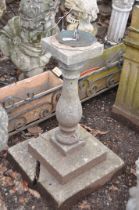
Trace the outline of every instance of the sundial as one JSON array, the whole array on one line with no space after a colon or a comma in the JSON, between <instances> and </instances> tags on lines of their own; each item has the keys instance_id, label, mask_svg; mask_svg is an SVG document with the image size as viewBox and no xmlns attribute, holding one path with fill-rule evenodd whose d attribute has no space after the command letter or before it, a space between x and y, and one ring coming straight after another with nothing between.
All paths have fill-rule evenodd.
<instances>
[{"instance_id":1,"label":"sundial","mask_svg":"<svg viewBox=\"0 0 139 210\"><path fill-rule=\"evenodd\" d=\"M56 39L57 39L59 43L69 46L74 47L86 47L91 45L97 41L95 37L90 33L89 32L81 31L77 29L73 31L67 30L63 30L57 35Z\"/></svg>"},{"instance_id":2,"label":"sundial","mask_svg":"<svg viewBox=\"0 0 139 210\"><path fill-rule=\"evenodd\" d=\"M104 46L98 42L96 40L90 33L82 32L77 29L73 31L63 31L56 35L42 39L42 45L43 49L49 51L54 58L58 61L63 77L63 85L62 92L57 104L56 111L56 116L59 126L50 131L43 134L37 138L21 144L17 145L9 151L10 155L18 164L27 175L27 177L32 178L32 169L30 172L30 168L35 170L34 177L38 179L39 178L37 169L39 164L39 172L41 163L41 169L40 178L36 184L37 189L43 189L43 196L49 194L55 203L56 209L67 209L73 200L74 200L89 192L93 192L98 187L106 183L112 176L115 172L123 166L123 161L115 154L107 148L79 124L82 114L82 107L78 92L78 81L80 77L80 72L83 71L88 60L96 58L101 55L102 55Z\"/></svg>"}]
</instances>

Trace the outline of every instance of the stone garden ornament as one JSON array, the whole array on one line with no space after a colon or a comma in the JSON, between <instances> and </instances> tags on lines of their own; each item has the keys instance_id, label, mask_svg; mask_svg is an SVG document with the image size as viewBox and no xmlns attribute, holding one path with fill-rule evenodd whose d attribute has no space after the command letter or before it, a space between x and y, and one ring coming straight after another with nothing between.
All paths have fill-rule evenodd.
<instances>
[{"instance_id":1,"label":"stone garden ornament","mask_svg":"<svg viewBox=\"0 0 139 210\"><path fill-rule=\"evenodd\" d=\"M19 11L19 15L12 18L8 23L0 32L0 50L7 56L9 56L12 61L22 73L23 78L30 77L40 73L44 71L44 66L48 63L51 56L48 52L43 53L41 46L41 38L49 36L55 33L57 29L55 22L56 6L53 0L21 0Z\"/></svg>"},{"instance_id":2,"label":"stone garden ornament","mask_svg":"<svg viewBox=\"0 0 139 210\"><path fill-rule=\"evenodd\" d=\"M112 7L112 12L109 27L106 39L107 39L108 42L114 45L115 44L120 42L123 38L125 33L128 20L130 13L131 12L134 1L135 0L113 0Z\"/></svg>"},{"instance_id":3,"label":"stone garden ornament","mask_svg":"<svg viewBox=\"0 0 139 210\"><path fill-rule=\"evenodd\" d=\"M136 168L137 182L137 186L130 189L130 198L127 204L127 206L126 210L139 210L139 158L136 162Z\"/></svg>"},{"instance_id":4,"label":"stone garden ornament","mask_svg":"<svg viewBox=\"0 0 139 210\"><path fill-rule=\"evenodd\" d=\"M6 5L5 0L0 0L0 18L1 18L3 14L6 9Z\"/></svg>"},{"instance_id":5,"label":"stone garden ornament","mask_svg":"<svg viewBox=\"0 0 139 210\"><path fill-rule=\"evenodd\" d=\"M30 178L37 177L36 187L43 189L43 196L47 196L48 192L53 199L56 209L69 209L69 205L78 198L94 191L99 185L99 187L107 182L117 170L123 166L123 161L94 137L90 133L80 126L79 122L82 116L82 108L78 92L78 80L80 77L80 73L85 70L85 65L89 59L92 59L102 55L104 46L92 38L92 41L90 38L90 45L88 45L88 40L84 39L88 36L94 37L89 33L81 31L72 31L71 37L68 30L66 33L61 32L56 35L42 39L42 43L44 51L51 52L52 56L58 61L60 69L62 70L63 80L63 85L62 92L56 107L56 115L59 126L50 131L43 134L37 138L32 140L26 141L9 149L10 156L27 175ZM39 169L41 163L41 171L40 176L36 174L36 165ZM84 45L78 47L76 42L83 43Z\"/></svg>"},{"instance_id":6,"label":"stone garden ornament","mask_svg":"<svg viewBox=\"0 0 139 210\"><path fill-rule=\"evenodd\" d=\"M2 106L0 104L0 152L3 150L7 149L8 133L8 116L6 112Z\"/></svg>"},{"instance_id":7,"label":"stone garden ornament","mask_svg":"<svg viewBox=\"0 0 139 210\"><path fill-rule=\"evenodd\" d=\"M67 15L67 22L69 23L67 27L68 30L74 30L77 28L82 31L84 31L92 33L94 36L96 33L96 28L94 24L92 23L97 19L97 15L99 11L97 4L97 0L91 0L93 1L87 0L65 0L65 8L69 9L71 11L69 15Z\"/></svg>"}]
</instances>

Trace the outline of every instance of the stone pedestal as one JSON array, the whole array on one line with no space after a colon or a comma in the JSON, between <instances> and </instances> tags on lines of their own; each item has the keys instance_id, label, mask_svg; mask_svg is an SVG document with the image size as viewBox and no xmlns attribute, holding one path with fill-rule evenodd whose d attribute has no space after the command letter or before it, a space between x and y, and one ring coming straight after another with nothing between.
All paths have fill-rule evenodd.
<instances>
[{"instance_id":1,"label":"stone pedestal","mask_svg":"<svg viewBox=\"0 0 139 210\"><path fill-rule=\"evenodd\" d=\"M42 135L36 139L29 140L29 141L18 145L10 149L9 153L11 157L28 177L32 180L32 168L34 165L35 159L41 163L41 172L38 184L37 185L39 189L43 190L43 197L48 193L53 198L58 208L62 208L69 209L68 203L85 195L95 190L107 182L123 165L123 161L78 124L82 115L82 109L78 94L78 80L80 73L84 68L85 61L103 53L103 46L97 42L88 47L77 48L73 48L60 44L54 37L43 39L44 50L49 50L52 55L58 60L63 74L64 80L63 90L56 109L56 116L60 126Z\"/></svg>"},{"instance_id":2,"label":"stone pedestal","mask_svg":"<svg viewBox=\"0 0 139 210\"><path fill-rule=\"evenodd\" d=\"M127 23L129 16L130 12L132 9L132 7L134 0L129 0L125 1L121 0L113 0L112 8L112 13L108 30L107 39L108 42L113 43L118 43L123 39L127 24Z\"/></svg>"},{"instance_id":3,"label":"stone pedestal","mask_svg":"<svg viewBox=\"0 0 139 210\"><path fill-rule=\"evenodd\" d=\"M116 115L121 116L129 121L133 124L139 127L139 21L138 23L139 15L139 6L135 6L135 8L133 14L131 25L129 28L128 36L125 38L126 50L124 63L118 91L115 103L113 107L113 111Z\"/></svg>"}]
</instances>

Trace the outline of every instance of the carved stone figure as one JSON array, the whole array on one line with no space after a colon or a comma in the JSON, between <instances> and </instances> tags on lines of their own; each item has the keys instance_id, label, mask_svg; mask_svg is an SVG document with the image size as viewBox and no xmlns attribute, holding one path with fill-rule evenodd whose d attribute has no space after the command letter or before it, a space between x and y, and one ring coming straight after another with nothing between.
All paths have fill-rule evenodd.
<instances>
[{"instance_id":1,"label":"carved stone figure","mask_svg":"<svg viewBox=\"0 0 139 210\"><path fill-rule=\"evenodd\" d=\"M41 46L41 39L44 37L49 36L55 33L57 29L55 26L55 14L56 14L54 2L53 0L21 0L19 12L19 16L13 17L4 28L0 32L0 49L5 55L10 57L12 61L17 67L20 70L24 73L24 77L30 77L43 72L44 66L48 63L51 56L50 53L43 53Z\"/></svg>"},{"instance_id":2,"label":"carved stone figure","mask_svg":"<svg viewBox=\"0 0 139 210\"><path fill-rule=\"evenodd\" d=\"M1 151L7 148L8 134L8 116L6 112L2 107L0 104L0 151Z\"/></svg>"},{"instance_id":3,"label":"carved stone figure","mask_svg":"<svg viewBox=\"0 0 139 210\"><path fill-rule=\"evenodd\" d=\"M2 17L3 13L6 9L6 5L5 0L0 0L0 19Z\"/></svg>"},{"instance_id":4,"label":"carved stone figure","mask_svg":"<svg viewBox=\"0 0 139 210\"><path fill-rule=\"evenodd\" d=\"M139 158L136 162L136 168L137 182L137 186L130 189L130 198L127 204L127 206L126 210L139 210Z\"/></svg>"},{"instance_id":5,"label":"carved stone figure","mask_svg":"<svg viewBox=\"0 0 139 210\"><path fill-rule=\"evenodd\" d=\"M93 34L96 34L96 29L94 24L91 24L97 19L97 15L99 11L97 4L97 0L91 0L93 1L87 0L65 0L65 7L70 10L71 10L70 14L67 17L67 21L69 24L67 28L70 30L75 30L78 26L78 29L84 31L89 32Z\"/></svg>"}]
</instances>

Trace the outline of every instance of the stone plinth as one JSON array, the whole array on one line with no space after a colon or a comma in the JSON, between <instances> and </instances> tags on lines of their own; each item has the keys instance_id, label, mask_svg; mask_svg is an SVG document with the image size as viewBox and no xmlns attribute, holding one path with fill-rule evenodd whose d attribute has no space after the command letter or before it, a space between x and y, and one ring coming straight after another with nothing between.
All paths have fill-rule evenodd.
<instances>
[{"instance_id":1,"label":"stone plinth","mask_svg":"<svg viewBox=\"0 0 139 210\"><path fill-rule=\"evenodd\" d=\"M87 60L102 54L104 46L97 42L88 47L74 48L63 45L58 42L55 37L50 37L42 41L43 43L44 50L49 51L59 62L63 74L64 82L61 96L57 104L56 111L56 115L59 125L58 127L42 135L36 139L32 139L27 143L20 144L10 149L9 153L11 157L28 177L31 181L32 177L32 171L30 167L34 166L34 162L39 161L41 164L41 174L37 185L43 192L43 196L47 197L47 192L53 198L58 208L65 207L66 210L69 209L69 206L66 207L67 203L72 201L93 191L107 182L123 165L123 161L78 124L82 116L82 108L78 93L78 80L80 76L80 72L84 69L84 65Z\"/></svg>"},{"instance_id":2,"label":"stone plinth","mask_svg":"<svg viewBox=\"0 0 139 210\"><path fill-rule=\"evenodd\" d=\"M70 154L66 157L64 157L62 153L56 148L54 148L52 143L51 142L51 138L54 134L57 128L53 130L47 134L47 133L42 136L42 138L38 138L38 139L29 143L29 151L35 159L40 161L48 171L54 175L58 181L62 184L66 183L70 181L74 178L79 176L80 174L86 172L84 171L89 170L94 166L106 160L107 152L106 148L102 146L103 147L99 147L99 145L96 140L92 135L91 139L90 136L84 129L80 127L80 135L85 139L86 143L83 147L78 150L74 151L74 153ZM48 148L46 152L46 147Z\"/></svg>"},{"instance_id":3,"label":"stone plinth","mask_svg":"<svg viewBox=\"0 0 139 210\"><path fill-rule=\"evenodd\" d=\"M125 38L126 50L123 68L118 91L115 103L113 107L113 111L117 116L121 116L125 119L126 119L130 122L135 126L139 127L139 58L139 25L138 21L139 17L139 6L136 6L134 10L131 25L129 28L128 36Z\"/></svg>"},{"instance_id":4,"label":"stone plinth","mask_svg":"<svg viewBox=\"0 0 139 210\"><path fill-rule=\"evenodd\" d=\"M87 144L86 148L89 148L88 153L81 157L80 154L84 152L84 148L83 148L75 154L69 154L68 158L64 156L56 150L56 148L51 145L50 140L50 136L53 135L54 130L42 135L36 139L33 139L19 144L13 147L9 150L10 160L14 161L31 182L33 181L35 172L36 164L36 158L41 160L41 171L39 181L36 187L40 192L45 199L47 199L47 193L51 195L57 206L65 206L65 210L69 208L68 204L70 204L77 199L81 198L86 195L96 190L102 186L109 181L112 177L119 169L123 167L123 162L121 159L94 137L82 128L81 127L82 132L86 137ZM63 174L69 173L73 173L76 171L80 171L80 175L72 176L71 174L65 184L61 182L56 174L51 171L51 168L49 168L44 158L49 155L50 154L49 159L47 159L47 162L53 161L53 168L56 164L56 170ZM81 161L84 162L84 168L82 172L78 167L81 166ZM31 151L32 155L28 151L28 143L30 152L30 147L33 147ZM65 165L66 163L70 165L70 169ZM93 147L95 144L95 148L98 148L96 152ZM88 166L89 156L91 161ZM41 156L36 153L41 152ZM96 159L95 155L100 156ZM52 157L50 153L53 153Z\"/></svg>"}]
</instances>

